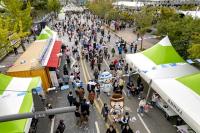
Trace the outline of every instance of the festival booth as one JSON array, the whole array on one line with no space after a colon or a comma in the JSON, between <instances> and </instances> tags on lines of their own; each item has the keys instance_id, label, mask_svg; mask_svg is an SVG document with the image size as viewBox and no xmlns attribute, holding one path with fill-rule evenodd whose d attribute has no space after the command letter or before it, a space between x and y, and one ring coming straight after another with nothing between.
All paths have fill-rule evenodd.
<instances>
[{"instance_id":1,"label":"festival booth","mask_svg":"<svg viewBox=\"0 0 200 133\"><path fill-rule=\"evenodd\" d=\"M33 102L31 90L34 88L41 88L41 80L39 77L31 78L19 78L8 76L1 74L0 75L0 116L10 115L15 114L23 113L32 112L33 108ZM25 119L12 121L4 122L0 122L0 129L1 133L28 133L29 131L30 126L31 122L32 119L30 117L29 119Z\"/></svg>"},{"instance_id":2,"label":"festival booth","mask_svg":"<svg viewBox=\"0 0 200 133\"><path fill-rule=\"evenodd\" d=\"M146 98L148 99L151 93L151 87L154 91L154 87L152 85L152 81L158 79L178 78L184 76L197 73L199 72L199 70L187 63L180 57L171 44L168 38L169 37L166 37L149 49L142 52L130 55L126 55L126 60L130 65L130 67L133 67L137 72L149 85L149 87ZM164 111L165 113L166 118L168 119L172 117L178 116L178 114L167 104L163 98L162 100L162 94L157 105L160 109Z\"/></svg>"},{"instance_id":3,"label":"festival booth","mask_svg":"<svg viewBox=\"0 0 200 133\"><path fill-rule=\"evenodd\" d=\"M37 40L31 44L28 48L17 60L13 65L7 72L7 74L11 76L22 77L31 77L40 76L42 80L42 86L45 90L46 91L51 85L56 86L58 86L57 78L55 70L59 65L60 60L59 55L61 49L61 45L62 43L57 37L57 33L53 31L49 28L45 27L37 38ZM53 71L51 71L52 69L53 67Z\"/></svg>"},{"instance_id":4,"label":"festival booth","mask_svg":"<svg viewBox=\"0 0 200 133\"><path fill-rule=\"evenodd\" d=\"M152 84L152 88L158 93L179 116L190 126L185 125L177 126L178 131L182 133L190 132L188 131L192 129L190 129L189 126L197 133L199 133L200 131L200 73L196 73L198 74L194 74L187 76L182 77L175 79L176 78L164 79L157 79L153 80ZM190 133L192 132L191 130Z\"/></svg>"},{"instance_id":5,"label":"festival booth","mask_svg":"<svg viewBox=\"0 0 200 133\"><path fill-rule=\"evenodd\" d=\"M172 45L168 37L166 35L166 37L162 39L162 40L152 47L142 52L134 54L127 54L126 56L126 60L128 64L129 62L130 67L134 67L132 68L137 71L146 82L149 83L151 79L160 78L175 78L187 75L198 72L196 68L185 62L175 50Z\"/></svg>"}]
</instances>

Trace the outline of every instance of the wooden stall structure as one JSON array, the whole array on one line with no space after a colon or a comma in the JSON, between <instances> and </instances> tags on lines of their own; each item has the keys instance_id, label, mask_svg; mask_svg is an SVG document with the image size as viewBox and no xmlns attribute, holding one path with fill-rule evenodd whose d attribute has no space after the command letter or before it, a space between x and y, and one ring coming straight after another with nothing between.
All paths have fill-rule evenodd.
<instances>
[{"instance_id":1,"label":"wooden stall structure","mask_svg":"<svg viewBox=\"0 0 200 133\"><path fill-rule=\"evenodd\" d=\"M7 72L8 75L18 77L35 77L40 76L42 81L42 86L45 91L49 88L51 84L51 80L49 78L49 71L47 67L41 65L40 60L41 53L43 52L47 45L47 41L46 40L44 41L36 41L32 43L26 51L26 52L23 53L14 64Z\"/></svg>"}]
</instances>

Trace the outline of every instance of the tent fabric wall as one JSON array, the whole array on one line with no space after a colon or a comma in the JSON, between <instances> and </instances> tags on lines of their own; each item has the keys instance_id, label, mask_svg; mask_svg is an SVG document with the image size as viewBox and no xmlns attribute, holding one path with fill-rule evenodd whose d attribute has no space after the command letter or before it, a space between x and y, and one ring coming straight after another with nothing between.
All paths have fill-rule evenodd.
<instances>
[{"instance_id":1,"label":"tent fabric wall","mask_svg":"<svg viewBox=\"0 0 200 133\"><path fill-rule=\"evenodd\" d=\"M42 81L42 86L45 91L48 91L46 90L50 87L51 81L49 79L47 72L45 68L41 69L33 70L25 71L21 71L11 72L7 72L8 75L16 77L35 77L40 76Z\"/></svg>"},{"instance_id":2,"label":"tent fabric wall","mask_svg":"<svg viewBox=\"0 0 200 133\"><path fill-rule=\"evenodd\" d=\"M22 90L27 91L29 92L25 92L22 96L20 94L19 96L17 95L21 93L19 92L15 92L7 91L2 95L5 95L6 96L8 92L10 95L1 99L0 97L2 104L0 104L1 109L0 114L1 115L10 115L7 113L13 114L30 112L32 109L33 103L32 99L32 95L31 90L36 87L40 86L40 79L39 77L31 78L19 78L13 77L11 82L12 82L12 85L10 85L11 83L8 83L8 88L10 90L15 89L19 91ZM4 122L0 123L0 131L3 133L12 133L23 132L28 133L26 129L29 128L25 126L29 126L26 124L31 122L29 121L32 119L25 119L21 120L18 120L14 121ZM26 85L22 84L19 82L16 81L26 82L28 84ZM21 103L17 102L19 98L22 99ZM23 85L24 87L24 88L22 87ZM12 104L14 105L9 105ZM3 76L5 76L4 74ZM17 111L16 109L17 107ZM17 100L14 100L15 99Z\"/></svg>"},{"instance_id":3,"label":"tent fabric wall","mask_svg":"<svg viewBox=\"0 0 200 133\"><path fill-rule=\"evenodd\" d=\"M198 133L200 132L200 114L199 116L200 108L200 96L191 89L186 86L180 82L174 79L154 79L152 83L152 87L168 104L189 126Z\"/></svg>"}]
</instances>

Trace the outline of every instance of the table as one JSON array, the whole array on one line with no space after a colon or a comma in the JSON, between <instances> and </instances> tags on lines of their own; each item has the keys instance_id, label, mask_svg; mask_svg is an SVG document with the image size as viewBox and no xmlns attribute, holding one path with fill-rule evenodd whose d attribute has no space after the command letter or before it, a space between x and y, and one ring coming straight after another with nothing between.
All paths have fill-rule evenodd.
<instances>
[{"instance_id":1,"label":"table","mask_svg":"<svg viewBox=\"0 0 200 133\"><path fill-rule=\"evenodd\" d=\"M163 110L166 114L166 118L168 119L169 117L178 116L178 115L166 102L162 99L161 99L157 102L157 106Z\"/></svg>"}]
</instances>

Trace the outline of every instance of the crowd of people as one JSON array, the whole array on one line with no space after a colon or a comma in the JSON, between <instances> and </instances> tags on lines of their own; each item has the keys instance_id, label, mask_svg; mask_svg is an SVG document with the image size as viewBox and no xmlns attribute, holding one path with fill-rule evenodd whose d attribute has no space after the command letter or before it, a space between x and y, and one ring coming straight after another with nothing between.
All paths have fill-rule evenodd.
<instances>
[{"instance_id":1,"label":"crowd of people","mask_svg":"<svg viewBox=\"0 0 200 133\"><path fill-rule=\"evenodd\" d=\"M104 25L102 20L96 16L88 12L84 13L72 14L65 18L65 20L57 22L53 25L53 29L57 31L60 37L68 37L68 40L71 45L67 44L63 44L62 49L62 54L64 58L65 62L63 69L63 73L61 74L62 71L57 70L57 74L60 87L66 84L70 84L75 92L71 90L68 92L67 97L70 106L74 105L76 108L75 114L76 124L79 127L84 127L86 130L88 122L91 108L96 108L93 106L95 97L98 101L100 96L101 90L100 83L98 82L99 74L107 70L113 75L111 83L113 87L113 93L117 93L122 94L124 88L126 88L128 96L132 95L134 96L138 96L139 99L146 100L142 98L144 86L139 76L135 85L132 80L129 79L127 85L125 81L124 75L129 74L133 71L126 62L124 56L127 52L133 53L137 52L137 45L132 43L129 46L121 37L116 41L114 46L110 44L112 37L110 31L105 29ZM93 78L90 82L94 84L87 84L87 92L84 87L84 84L81 80L81 73L80 69L81 65L80 60L87 61L93 73ZM120 121L122 133L131 133L133 132L129 125L129 121L130 117L127 111ZM101 113L105 120L107 122L110 109L105 102ZM63 133L65 127L62 119L58 125L57 132L59 133ZM114 133L117 131L112 124L105 133ZM102 65L105 60L109 60L110 64L108 69L103 69ZM138 110L142 114L145 106L144 102L142 103L140 102ZM70 68L72 62L72 58L76 59L76 63Z\"/></svg>"}]
</instances>

